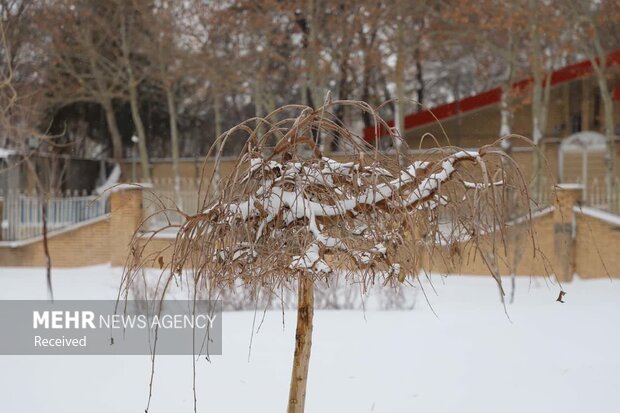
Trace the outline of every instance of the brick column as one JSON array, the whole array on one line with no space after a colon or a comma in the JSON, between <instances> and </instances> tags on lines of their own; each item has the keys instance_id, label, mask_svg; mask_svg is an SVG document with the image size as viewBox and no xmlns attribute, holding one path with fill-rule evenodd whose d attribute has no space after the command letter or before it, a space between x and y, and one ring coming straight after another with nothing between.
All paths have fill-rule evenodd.
<instances>
[{"instance_id":1,"label":"brick column","mask_svg":"<svg viewBox=\"0 0 620 413\"><path fill-rule=\"evenodd\" d=\"M110 240L110 261L113 266L124 266L130 253L130 245L134 233L142 221L143 217L143 212L142 207L143 197L142 188L131 185L118 185L111 194L110 203L110 211L111 211L109 240Z\"/></svg>"},{"instance_id":2,"label":"brick column","mask_svg":"<svg viewBox=\"0 0 620 413\"><path fill-rule=\"evenodd\" d=\"M575 237L574 216L573 207L577 205L581 202L583 187L577 184L564 184L556 187L556 193L555 208L553 212L554 232L554 270L556 277L559 281L572 281L575 266Z\"/></svg>"}]
</instances>

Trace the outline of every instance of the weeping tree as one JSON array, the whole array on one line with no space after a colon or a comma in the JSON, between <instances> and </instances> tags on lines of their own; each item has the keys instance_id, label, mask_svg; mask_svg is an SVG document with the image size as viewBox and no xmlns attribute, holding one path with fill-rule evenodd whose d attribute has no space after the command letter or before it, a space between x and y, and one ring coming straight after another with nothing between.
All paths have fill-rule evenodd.
<instances>
[{"instance_id":1,"label":"weeping tree","mask_svg":"<svg viewBox=\"0 0 620 413\"><path fill-rule=\"evenodd\" d=\"M213 154L216 165L206 168L201 188L203 203L198 214L189 216L179 210L173 211L185 217L174 242L170 262L164 263L161 254L147 253L148 241L136 236L123 284L128 287L136 277L140 268L158 261L168 286L176 277L186 277L197 291L208 290L210 296L241 286L254 294L279 294L286 289L297 288L297 320L288 412L303 412L311 351L315 289L330 285L340 277L366 288L378 283L388 288L419 282L419 276L431 260L440 259L453 264L462 256L463 245L469 245L489 266L503 295L496 262L505 247L503 234L508 217L504 203L507 190L520 193L524 208L528 208L527 186L514 162L496 145L485 146L474 152L448 147L431 150L422 158L412 159L403 141L394 146L401 153L386 155L341 124L334 112L340 104L365 112L374 118L377 135L385 134L400 140L400 134L389 127L373 108L364 102L336 101L315 109L303 106L285 106L262 118L249 119L224 133L213 147L220 151ZM246 139L247 143L231 174L220 183L215 181L213 171L218 169L222 150L231 139ZM349 154L338 160L327 158L320 151L320 140L336 136L345 143ZM209 195L214 187L220 188L213 200Z\"/></svg>"}]
</instances>

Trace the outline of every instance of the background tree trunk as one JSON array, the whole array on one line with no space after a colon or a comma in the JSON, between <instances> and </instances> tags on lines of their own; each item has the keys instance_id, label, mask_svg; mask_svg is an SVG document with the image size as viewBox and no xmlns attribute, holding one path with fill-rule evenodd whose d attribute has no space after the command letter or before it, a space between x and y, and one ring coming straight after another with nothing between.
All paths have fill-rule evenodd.
<instances>
[{"instance_id":1,"label":"background tree trunk","mask_svg":"<svg viewBox=\"0 0 620 413\"><path fill-rule=\"evenodd\" d=\"M404 68L405 70L404 61L404 57L400 51L397 55L395 74L395 92L397 100L395 107L396 106L395 126L401 137L405 136L404 120L405 114L405 89Z\"/></svg>"},{"instance_id":2,"label":"background tree trunk","mask_svg":"<svg viewBox=\"0 0 620 413\"><path fill-rule=\"evenodd\" d=\"M421 54L420 47L416 47L414 53L415 58L416 74L416 79L418 84L417 89L417 101L418 105L416 107L416 112L422 111L422 105L424 104L425 90L423 71Z\"/></svg>"},{"instance_id":3,"label":"background tree trunk","mask_svg":"<svg viewBox=\"0 0 620 413\"><path fill-rule=\"evenodd\" d=\"M52 267L51 256L49 250L48 236L47 215L47 197L43 193L40 198L41 205L42 219L42 230L43 242L44 254L46 262L46 278L49 298L53 303L54 297L52 283L52 276L51 271Z\"/></svg>"},{"instance_id":4,"label":"background tree trunk","mask_svg":"<svg viewBox=\"0 0 620 413\"><path fill-rule=\"evenodd\" d=\"M404 22L401 20L397 21L396 47L395 82L395 92L397 100L395 107L395 126L401 138L405 139L405 124L404 126L405 113L405 55L403 34L404 30ZM402 143L401 139L396 138L394 141L394 148L397 154L398 159L400 164L402 161L402 154L401 156Z\"/></svg>"},{"instance_id":5,"label":"background tree trunk","mask_svg":"<svg viewBox=\"0 0 620 413\"><path fill-rule=\"evenodd\" d=\"M615 139L613 108L613 101L606 81L602 81L599 77L599 86L603 103L605 132L606 136L607 152L606 172L608 197L610 204L610 208L612 212L618 212L618 203L615 167L616 158Z\"/></svg>"},{"instance_id":6,"label":"background tree trunk","mask_svg":"<svg viewBox=\"0 0 620 413\"><path fill-rule=\"evenodd\" d=\"M142 182L150 182L151 178L150 173L148 153L144 126L139 111L139 106L137 88L136 82L130 74L129 86L130 103L132 118L138 138L138 143L142 174Z\"/></svg>"},{"instance_id":7,"label":"background tree trunk","mask_svg":"<svg viewBox=\"0 0 620 413\"><path fill-rule=\"evenodd\" d=\"M305 275L299 277L298 296L298 305L295 348L292 373L289 396L288 409L288 413L303 413L305 406L305 400L312 340L314 301L314 287L312 277Z\"/></svg>"},{"instance_id":8,"label":"background tree trunk","mask_svg":"<svg viewBox=\"0 0 620 413\"><path fill-rule=\"evenodd\" d=\"M140 82L136 77L132 66L130 53L131 45L130 47L127 31L127 23L123 15L121 29L121 40L122 56L127 74L127 86L129 93L130 106L132 118L138 139L138 144L142 173L141 181L149 183L151 179L150 174L148 154L146 143L146 138L145 129L139 111L138 86Z\"/></svg>"},{"instance_id":9,"label":"background tree trunk","mask_svg":"<svg viewBox=\"0 0 620 413\"><path fill-rule=\"evenodd\" d=\"M180 184L179 157L180 159L178 128L177 123L176 108L174 96L172 88L170 85L166 85L165 90L169 115L171 144L172 165L174 180L175 201L180 208L183 209L180 194Z\"/></svg>"},{"instance_id":10,"label":"background tree trunk","mask_svg":"<svg viewBox=\"0 0 620 413\"><path fill-rule=\"evenodd\" d=\"M615 132L613 110L613 101L607 80L606 73L606 65L607 67L606 57L600 45L596 50L601 52L597 56L599 60L598 62L594 56L590 58L596 77L603 106L603 117L606 140L607 151L606 158L606 185L607 195L610 205L611 212L617 212L618 206L616 194L615 169Z\"/></svg>"},{"instance_id":11,"label":"background tree trunk","mask_svg":"<svg viewBox=\"0 0 620 413\"><path fill-rule=\"evenodd\" d=\"M617 213L619 209L615 167L616 159L614 114L613 101L608 80L608 71L607 52L603 47L600 36L605 30L597 21L596 17L590 14L590 9L582 10L580 2L573 2L572 4L567 2L569 6L573 24L580 25L585 24L585 27L591 29L591 38L588 36L579 38L582 51L588 56L598 85L601 99L603 106L603 118L607 149L606 160L606 189L609 205L609 209L613 212ZM585 125L586 128L590 125Z\"/></svg>"},{"instance_id":12,"label":"background tree trunk","mask_svg":"<svg viewBox=\"0 0 620 413\"><path fill-rule=\"evenodd\" d=\"M532 194L533 198L536 202L540 201L544 190L542 181L543 177L543 169L545 148L544 135L546 131L547 110L550 96L550 76L551 72L545 67L544 60L544 49L541 45L540 33L539 33L535 22L531 22L530 56L532 60L532 76L533 80L531 113L532 119L532 139L536 147L533 153L532 184Z\"/></svg>"},{"instance_id":13,"label":"background tree trunk","mask_svg":"<svg viewBox=\"0 0 620 413\"><path fill-rule=\"evenodd\" d=\"M216 141L215 156L220 158L222 150L221 141L218 139L222 133L221 101L220 102L221 97L216 94L214 97L214 111L215 133ZM219 187L221 178L220 167L220 162L215 162L213 174L213 192L212 196L215 198L219 196L220 192L220 187Z\"/></svg>"},{"instance_id":14,"label":"background tree trunk","mask_svg":"<svg viewBox=\"0 0 620 413\"><path fill-rule=\"evenodd\" d=\"M113 157L116 162L119 163L122 161L123 155L123 149L122 138L119 131L112 103L110 99L105 99L102 103L103 108L105 113L106 121L111 138L112 142L113 152Z\"/></svg>"}]
</instances>

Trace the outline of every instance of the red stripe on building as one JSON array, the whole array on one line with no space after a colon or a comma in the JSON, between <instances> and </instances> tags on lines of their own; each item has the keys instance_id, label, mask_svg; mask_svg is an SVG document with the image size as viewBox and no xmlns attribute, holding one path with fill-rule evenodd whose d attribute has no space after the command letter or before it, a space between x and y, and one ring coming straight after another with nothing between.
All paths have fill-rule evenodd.
<instances>
[{"instance_id":1,"label":"red stripe on building","mask_svg":"<svg viewBox=\"0 0 620 413\"><path fill-rule=\"evenodd\" d=\"M501 99L501 88L498 87L485 92L450 103L441 105L431 109L407 115L404 120L404 126L406 130L421 126L454 116L460 113L464 113L499 103ZM551 84L555 85L582 78L592 73L592 66L590 61L586 60L554 71L551 76ZM377 135L382 136L387 134L386 128L380 128L378 135L373 127L369 127L364 130L364 139L367 141L373 141ZM608 54L607 59L607 66L620 64L620 50ZM532 79L525 79L513 84L513 90L520 91L525 89L532 83ZM614 89L613 96L614 100L620 100L620 86ZM387 122L390 127L394 127L394 121L392 120Z\"/></svg>"}]
</instances>

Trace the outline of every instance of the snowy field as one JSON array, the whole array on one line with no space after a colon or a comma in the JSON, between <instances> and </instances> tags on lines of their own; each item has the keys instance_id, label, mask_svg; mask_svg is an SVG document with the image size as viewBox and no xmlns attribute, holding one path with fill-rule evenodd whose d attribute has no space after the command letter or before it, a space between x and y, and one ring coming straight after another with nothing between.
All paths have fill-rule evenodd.
<instances>
[{"instance_id":1,"label":"snowy field","mask_svg":"<svg viewBox=\"0 0 620 413\"><path fill-rule=\"evenodd\" d=\"M509 320L499 302L497 290L490 277L435 277L436 294L429 297L438 318L419 295L414 311L317 311L307 401L307 412L528 412L620 412L620 282L611 280L579 281L564 285L566 304L555 303L559 288L544 279L518 279L516 303L508 306ZM0 356L0 412L139 413L144 412L150 369L148 356L69 356ZM283 328L280 312L270 310L259 333L254 336L249 362L248 353L254 313L250 312L223 313L224 355L213 357L212 362L201 361L197 370L198 410L204 412L285 412L293 348L295 312L286 312ZM192 412L191 357L161 357L157 361L151 412ZM104 266L53 272L56 299L114 299L121 271ZM0 269L0 299L46 299L44 269Z\"/></svg>"}]
</instances>

